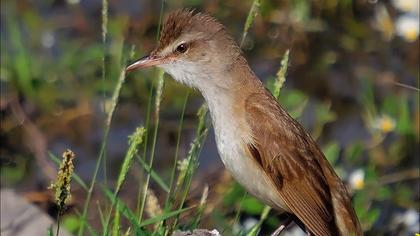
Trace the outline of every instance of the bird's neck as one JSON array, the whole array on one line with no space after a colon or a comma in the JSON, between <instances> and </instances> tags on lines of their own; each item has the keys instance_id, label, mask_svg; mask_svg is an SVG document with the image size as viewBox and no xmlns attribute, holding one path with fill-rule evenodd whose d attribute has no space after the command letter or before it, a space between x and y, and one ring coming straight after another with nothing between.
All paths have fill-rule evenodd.
<instances>
[{"instance_id":1,"label":"bird's neck","mask_svg":"<svg viewBox=\"0 0 420 236\"><path fill-rule=\"evenodd\" d=\"M231 65L228 70L222 71L219 73L214 73L208 83L198 87L204 98L208 104L214 127L216 128L228 123L232 120L239 120L239 117L244 116L245 102L246 98L251 94L265 90L262 84L249 67L245 60L241 60Z\"/></svg>"}]
</instances>

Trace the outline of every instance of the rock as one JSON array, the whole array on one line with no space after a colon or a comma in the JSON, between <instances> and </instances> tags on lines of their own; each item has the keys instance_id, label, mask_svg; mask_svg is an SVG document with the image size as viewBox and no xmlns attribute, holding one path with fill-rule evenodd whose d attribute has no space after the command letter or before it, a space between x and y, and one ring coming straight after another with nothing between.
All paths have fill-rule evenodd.
<instances>
[{"instance_id":1,"label":"rock","mask_svg":"<svg viewBox=\"0 0 420 236\"><path fill-rule=\"evenodd\" d=\"M3 236L47 236L48 228L53 224L54 235L55 235L56 225L54 220L48 215L35 206L31 204L12 190L8 189L2 189L0 192L0 234ZM69 236L72 235L61 227L59 235L62 236Z\"/></svg>"}]
</instances>

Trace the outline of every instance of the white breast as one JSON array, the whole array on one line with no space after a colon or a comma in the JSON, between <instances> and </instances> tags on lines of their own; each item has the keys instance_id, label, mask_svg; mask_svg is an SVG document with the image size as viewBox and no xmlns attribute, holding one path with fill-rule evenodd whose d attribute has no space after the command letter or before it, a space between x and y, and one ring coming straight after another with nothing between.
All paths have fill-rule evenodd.
<instances>
[{"instance_id":1,"label":"white breast","mask_svg":"<svg viewBox=\"0 0 420 236\"><path fill-rule=\"evenodd\" d=\"M215 132L216 142L219 154L226 168L239 183L251 194L266 204L279 210L283 209L286 210L288 209L280 198L277 191L272 183L267 176L263 173L262 169L257 166L255 162L245 149L248 135L244 135L243 131L239 129L238 120L239 115L244 115L242 114L233 114L232 110L228 108L231 105L226 102L230 99L228 98L219 97L222 95L214 95L210 101L206 99L208 102L214 128Z\"/></svg>"},{"instance_id":2,"label":"white breast","mask_svg":"<svg viewBox=\"0 0 420 236\"><path fill-rule=\"evenodd\" d=\"M228 85L230 80L226 79L226 75L222 74L213 77L209 77L210 73L203 71L201 66L197 66L193 63L179 61L168 64L161 65L162 68L180 82L196 88L201 92L208 103L212 119L219 154L225 166L235 179L250 193L266 204L278 210L288 210L279 196L278 192L271 181L256 164L250 155L245 149L250 135L244 135L244 131L239 129L238 120L240 116L244 117L244 114L236 114L232 109L232 99L229 97L231 93L220 86L230 87Z\"/></svg>"}]
</instances>

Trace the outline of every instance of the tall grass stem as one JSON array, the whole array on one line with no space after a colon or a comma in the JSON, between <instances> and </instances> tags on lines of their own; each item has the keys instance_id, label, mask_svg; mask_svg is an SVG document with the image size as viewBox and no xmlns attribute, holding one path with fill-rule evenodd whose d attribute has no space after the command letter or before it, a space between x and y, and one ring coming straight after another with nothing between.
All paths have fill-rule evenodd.
<instances>
[{"instance_id":1,"label":"tall grass stem","mask_svg":"<svg viewBox=\"0 0 420 236\"><path fill-rule=\"evenodd\" d=\"M155 153L155 148L156 144L159 125L159 119L160 105L162 92L164 84L164 73L162 70L158 70L158 82L156 90L155 102L154 107L155 105L155 109L153 114L155 122L154 121L154 126L152 144L149 162L148 165L151 170L152 170ZM140 224L142 219L145 203L147 195L147 192L149 185L151 174L149 171L146 176L146 179L143 186L142 192L142 196L141 200L139 213L138 218L138 223Z\"/></svg>"},{"instance_id":2,"label":"tall grass stem","mask_svg":"<svg viewBox=\"0 0 420 236\"><path fill-rule=\"evenodd\" d=\"M176 173L176 169L179 155L179 149L182 131L183 127L185 113L187 102L189 97L189 93L188 91L185 97L181 114L178 130L176 145L175 154L173 164L174 162L173 167L171 172L170 183L170 191L167 196L165 203L165 211L167 211L171 206L169 205L174 189L173 187Z\"/></svg>"},{"instance_id":3,"label":"tall grass stem","mask_svg":"<svg viewBox=\"0 0 420 236\"><path fill-rule=\"evenodd\" d=\"M156 90L155 102L154 119L155 120L154 125L153 138L150 157L149 162L149 168L152 169L153 165L154 155L157 136L159 124L159 115L161 96L163 88L164 82L164 73L162 70L158 70L158 84ZM147 191L149 184L151 173L148 171L144 185L142 189L142 195L140 199L140 205L138 215L138 223L140 224L141 220L142 220L145 202L147 195ZM160 31L163 19L163 13L166 0L162 0L159 18L158 28L156 38L158 41L160 36ZM146 157L146 155L143 156Z\"/></svg>"},{"instance_id":4,"label":"tall grass stem","mask_svg":"<svg viewBox=\"0 0 420 236\"><path fill-rule=\"evenodd\" d=\"M113 116L118 100L122 86L125 80L125 68L123 68L120 73L117 85L114 91L112 98L111 108L108 113L107 120L106 118L106 123L104 135L98 159L96 163L93 175L91 182L85 202L82 215L82 222L79 229L78 234L79 236L83 235L86 217L94 187L96 182L96 180L100 165L102 162L105 155L108 137L111 123Z\"/></svg>"},{"instance_id":5,"label":"tall grass stem","mask_svg":"<svg viewBox=\"0 0 420 236\"><path fill-rule=\"evenodd\" d=\"M108 16L108 0L102 0L102 28L101 26L102 32L102 48L103 52L102 57L102 66L101 70L102 82L103 86L105 86L106 74L106 59L107 49L106 42L107 36ZM104 180L105 186L107 183L107 169L106 162L107 164L106 152L105 155L103 159L103 168ZM106 98L106 94L104 89L103 91L103 111L106 112L106 102L105 104Z\"/></svg>"}]
</instances>

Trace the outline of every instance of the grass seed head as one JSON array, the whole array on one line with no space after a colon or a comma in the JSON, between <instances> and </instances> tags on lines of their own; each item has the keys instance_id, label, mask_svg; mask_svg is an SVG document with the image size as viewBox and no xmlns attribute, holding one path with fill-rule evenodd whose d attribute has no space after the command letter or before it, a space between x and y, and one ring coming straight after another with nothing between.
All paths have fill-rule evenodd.
<instances>
[{"instance_id":1,"label":"grass seed head","mask_svg":"<svg viewBox=\"0 0 420 236\"><path fill-rule=\"evenodd\" d=\"M72 177L74 170L73 160L75 157L75 153L68 149L62 155L63 159L60 165L59 171L55 182L50 185L49 189L55 190L55 200L57 204L62 209L71 198L71 189L70 185Z\"/></svg>"}]
</instances>

